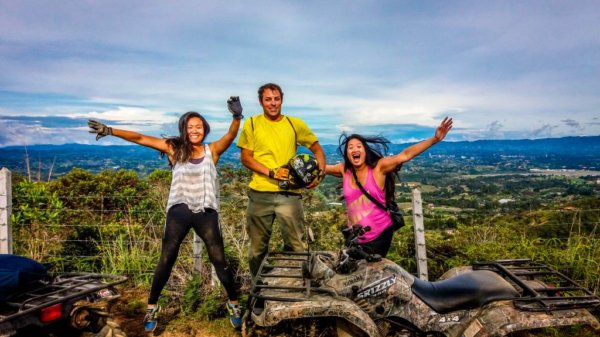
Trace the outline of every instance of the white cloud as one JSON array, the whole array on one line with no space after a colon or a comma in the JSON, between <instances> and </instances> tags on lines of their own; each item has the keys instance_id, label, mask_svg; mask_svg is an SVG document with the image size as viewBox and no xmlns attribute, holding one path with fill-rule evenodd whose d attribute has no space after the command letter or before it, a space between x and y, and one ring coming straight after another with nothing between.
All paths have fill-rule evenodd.
<instances>
[{"instance_id":1,"label":"white cloud","mask_svg":"<svg viewBox=\"0 0 600 337\"><path fill-rule=\"evenodd\" d=\"M121 122L125 122L133 124L158 124L158 125L170 122L177 123L177 118L163 114L163 112L153 111L143 108L135 107L117 107L119 108L99 112L93 111L83 114L74 114L67 117L80 118L88 118L106 121Z\"/></svg>"},{"instance_id":2,"label":"white cloud","mask_svg":"<svg viewBox=\"0 0 600 337\"><path fill-rule=\"evenodd\" d=\"M455 134L462 133L466 137L600 134L600 125L592 122L600 103L599 54L600 38L595 28L600 17L596 1L530 3L513 1L493 2L458 1L450 3L423 2L416 6L406 2L289 1L249 4L243 2L225 3L212 0L169 3L162 1L44 2L27 0L0 2L0 115L69 116L110 120L140 131L153 133L170 131L179 114L193 109L205 115L218 131L225 132L227 113L224 102L229 95L241 95L246 117L261 111L255 96L258 86L271 80L282 85L286 94L283 111L297 112L328 139L341 132L371 125L414 124L433 128L446 115L455 117ZM8 104L2 93L27 94ZM502 123L502 130L487 128L495 122Z\"/></svg>"}]
</instances>

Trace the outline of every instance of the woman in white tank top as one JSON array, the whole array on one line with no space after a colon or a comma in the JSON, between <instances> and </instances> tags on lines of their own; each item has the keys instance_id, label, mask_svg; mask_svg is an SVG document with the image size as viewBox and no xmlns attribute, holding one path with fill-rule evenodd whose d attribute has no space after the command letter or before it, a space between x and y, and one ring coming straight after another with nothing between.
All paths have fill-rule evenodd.
<instances>
[{"instance_id":1,"label":"woman in white tank top","mask_svg":"<svg viewBox=\"0 0 600 337\"><path fill-rule=\"evenodd\" d=\"M134 143L155 149L166 155L173 170L173 175L167 207L167 213L161 255L156 268L148 301L147 313L144 319L145 331L152 332L157 326L158 298L169 277L179 251L179 246L191 228L201 237L205 244L208 254L217 274L227 293L229 299L227 306L231 323L236 328L241 328L241 311L238 302L238 296L233 274L225 259L224 246L218 223L219 202L218 201L219 189L216 165L221 154L230 146L237 135L243 110L238 97L230 97L226 104L233 117L228 132L218 140L209 144L202 143L211 130L208 122L198 112L187 112L179 118L179 137L159 138L121 129L112 128L92 119L88 123L91 133L97 133L96 140L105 136L112 135Z\"/></svg>"}]
</instances>

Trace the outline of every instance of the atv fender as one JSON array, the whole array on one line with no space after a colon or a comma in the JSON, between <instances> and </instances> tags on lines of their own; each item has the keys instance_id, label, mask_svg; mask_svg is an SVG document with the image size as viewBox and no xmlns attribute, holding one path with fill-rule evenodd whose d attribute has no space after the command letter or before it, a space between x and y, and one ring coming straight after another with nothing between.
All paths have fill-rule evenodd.
<instances>
[{"instance_id":1,"label":"atv fender","mask_svg":"<svg viewBox=\"0 0 600 337\"><path fill-rule=\"evenodd\" d=\"M357 328L364 332L367 336L376 337L380 336L376 325L372 319L358 306L351 300L341 297L334 297L316 294L305 300L297 302L288 302L267 300L264 304L264 310L258 314L251 312L251 318L256 324L263 327L274 326L283 321L304 318L334 317L343 319Z\"/></svg>"},{"instance_id":2,"label":"atv fender","mask_svg":"<svg viewBox=\"0 0 600 337\"><path fill-rule=\"evenodd\" d=\"M472 322L470 326L465 330L465 336L475 336L479 337L492 336L504 336L510 333L518 331L523 331L540 328L576 325L586 325L600 332L600 323L588 310L582 309L554 310L550 313L539 311L535 312L531 311L524 311L515 309L511 301L496 302L489 306L479 318ZM466 333L470 330L470 334Z\"/></svg>"},{"instance_id":3,"label":"atv fender","mask_svg":"<svg viewBox=\"0 0 600 337\"><path fill-rule=\"evenodd\" d=\"M451 278L465 273L472 272L473 270L472 266L458 266L460 267L455 267L447 271L440 276L438 280L443 280Z\"/></svg>"}]
</instances>

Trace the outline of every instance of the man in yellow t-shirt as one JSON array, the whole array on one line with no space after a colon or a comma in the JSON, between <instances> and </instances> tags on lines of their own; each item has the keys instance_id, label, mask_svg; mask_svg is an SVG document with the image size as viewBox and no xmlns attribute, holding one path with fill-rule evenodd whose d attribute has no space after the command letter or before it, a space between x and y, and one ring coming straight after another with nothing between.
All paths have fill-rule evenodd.
<instances>
[{"instance_id":1,"label":"man in yellow t-shirt","mask_svg":"<svg viewBox=\"0 0 600 337\"><path fill-rule=\"evenodd\" d=\"M305 146L313 153L318 162L321 175L325 172L326 157L316 137L302 119L281 115L281 109L283 98L283 92L277 84L267 83L259 88L258 94L263 113L251 117L245 122L237 144L241 151L241 163L254 172L249 186L247 216L247 229L250 239L250 249L249 260L251 275L255 277L261 263L268 251L274 220L278 219L284 244L283 250L300 252L305 250L302 240L304 217L301 195L301 190L282 187L288 179L288 170L283 168L296 153L297 145Z\"/></svg>"}]
</instances>

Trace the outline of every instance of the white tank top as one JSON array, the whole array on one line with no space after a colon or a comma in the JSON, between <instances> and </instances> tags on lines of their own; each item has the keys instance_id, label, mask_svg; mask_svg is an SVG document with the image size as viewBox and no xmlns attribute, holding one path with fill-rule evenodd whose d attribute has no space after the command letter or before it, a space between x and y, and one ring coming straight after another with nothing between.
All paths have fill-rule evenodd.
<instances>
[{"instance_id":1,"label":"white tank top","mask_svg":"<svg viewBox=\"0 0 600 337\"><path fill-rule=\"evenodd\" d=\"M219 180L213 158L208 145L204 145L205 153L204 159L200 163L196 164L189 162L182 163L178 162L174 165L172 172L172 179L167 206L167 212L173 206L179 204L186 204L191 211L195 213L203 212L207 207L219 211Z\"/></svg>"}]
</instances>

